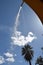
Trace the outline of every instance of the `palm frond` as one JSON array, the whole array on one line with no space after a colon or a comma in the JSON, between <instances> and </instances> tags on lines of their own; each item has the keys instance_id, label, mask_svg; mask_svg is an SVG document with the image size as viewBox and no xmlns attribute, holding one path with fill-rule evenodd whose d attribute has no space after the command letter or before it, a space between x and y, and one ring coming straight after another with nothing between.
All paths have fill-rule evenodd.
<instances>
[{"instance_id":1,"label":"palm frond","mask_svg":"<svg viewBox=\"0 0 43 65\"><path fill-rule=\"evenodd\" d=\"M37 57L36 64L43 65L43 59L40 55L38 59Z\"/></svg>"},{"instance_id":2,"label":"palm frond","mask_svg":"<svg viewBox=\"0 0 43 65\"><path fill-rule=\"evenodd\" d=\"M25 48L22 48L22 54L23 56L26 52Z\"/></svg>"},{"instance_id":3,"label":"palm frond","mask_svg":"<svg viewBox=\"0 0 43 65\"><path fill-rule=\"evenodd\" d=\"M22 49L22 55L23 55L25 60L28 61L32 60L33 55L34 53L31 46L29 45L25 45Z\"/></svg>"}]
</instances>

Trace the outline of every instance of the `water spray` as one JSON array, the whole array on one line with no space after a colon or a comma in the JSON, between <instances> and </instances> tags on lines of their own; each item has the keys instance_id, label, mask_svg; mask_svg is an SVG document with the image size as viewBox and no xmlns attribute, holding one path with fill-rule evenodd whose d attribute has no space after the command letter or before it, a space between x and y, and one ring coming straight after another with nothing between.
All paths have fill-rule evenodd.
<instances>
[{"instance_id":1,"label":"water spray","mask_svg":"<svg viewBox=\"0 0 43 65\"><path fill-rule=\"evenodd\" d=\"M24 1L22 0L22 2L20 6L19 10L16 17L14 28L13 37L12 35L11 39L14 40L16 36L17 39L19 34L20 36L20 32L18 32L18 28L19 22L20 13L22 9L22 7L24 3Z\"/></svg>"},{"instance_id":2,"label":"water spray","mask_svg":"<svg viewBox=\"0 0 43 65\"><path fill-rule=\"evenodd\" d=\"M14 30L14 34L17 38L17 33L19 21L20 14L22 7L24 3L24 2L23 0L20 6L19 11L18 11L15 23Z\"/></svg>"}]
</instances>

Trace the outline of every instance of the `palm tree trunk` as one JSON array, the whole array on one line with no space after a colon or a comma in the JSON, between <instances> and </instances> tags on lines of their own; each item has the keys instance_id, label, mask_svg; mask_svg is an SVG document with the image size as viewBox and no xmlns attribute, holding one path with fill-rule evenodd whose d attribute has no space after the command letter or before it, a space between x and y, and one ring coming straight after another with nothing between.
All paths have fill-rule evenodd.
<instances>
[{"instance_id":1,"label":"palm tree trunk","mask_svg":"<svg viewBox=\"0 0 43 65\"><path fill-rule=\"evenodd\" d=\"M29 61L29 65L31 65L31 61Z\"/></svg>"}]
</instances>

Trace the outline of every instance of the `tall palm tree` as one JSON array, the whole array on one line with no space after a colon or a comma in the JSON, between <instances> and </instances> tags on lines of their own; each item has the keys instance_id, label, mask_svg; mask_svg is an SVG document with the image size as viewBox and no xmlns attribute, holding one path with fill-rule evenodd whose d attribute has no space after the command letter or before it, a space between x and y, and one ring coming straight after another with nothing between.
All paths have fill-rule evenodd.
<instances>
[{"instance_id":1,"label":"tall palm tree","mask_svg":"<svg viewBox=\"0 0 43 65\"><path fill-rule=\"evenodd\" d=\"M29 62L30 65L31 65L31 61L33 56L33 51L31 46L29 45L25 45L22 49L22 55L23 55L25 60L28 62Z\"/></svg>"},{"instance_id":2,"label":"tall palm tree","mask_svg":"<svg viewBox=\"0 0 43 65\"><path fill-rule=\"evenodd\" d=\"M43 65L43 59L40 55L38 59L37 57L36 64L37 65L38 64L39 65Z\"/></svg>"}]
</instances>

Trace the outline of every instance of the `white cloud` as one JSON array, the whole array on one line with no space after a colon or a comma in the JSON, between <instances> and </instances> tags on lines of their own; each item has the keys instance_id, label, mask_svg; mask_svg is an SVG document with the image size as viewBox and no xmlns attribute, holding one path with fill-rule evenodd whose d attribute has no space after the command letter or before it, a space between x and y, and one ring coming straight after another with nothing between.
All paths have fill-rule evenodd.
<instances>
[{"instance_id":1,"label":"white cloud","mask_svg":"<svg viewBox=\"0 0 43 65\"><path fill-rule=\"evenodd\" d=\"M3 54L8 58L4 60L8 61L6 62L14 62L15 60L12 53L8 52Z\"/></svg>"},{"instance_id":2,"label":"white cloud","mask_svg":"<svg viewBox=\"0 0 43 65\"><path fill-rule=\"evenodd\" d=\"M11 58L9 57L13 57L13 54L12 54L8 52L3 54L6 55L4 56Z\"/></svg>"},{"instance_id":3,"label":"white cloud","mask_svg":"<svg viewBox=\"0 0 43 65\"><path fill-rule=\"evenodd\" d=\"M2 64L6 61L5 60L1 55L0 57L0 64Z\"/></svg>"},{"instance_id":4,"label":"white cloud","mask_svg":"<svg viewBox=\"0 0 43 65\"><path fill-rule=\"evenodd\" d=\"M33 35L33 33L31 32L29 32L29 35Z\"/></svg>"},{"instance_id":5,"label":"white cloud","mask_svg":"<svg viewBox=\"0 0 43 65\"><path fill-rule=\"evenodd\" d=\"M6 61L10 62L14 62L15 60L12 56L11 58L7 58Z\"/></svg>"},{"instance_id":6,"label":"white cloud","mask_svg":"<svg viewBox=\"0 0 43 65\"><path fill-rule=\"evenodd\" d=\"M12 44L20 46L23 46L28 43L33 41L33 40L37 38L38 37L34 36L35 35L31 32L30 31L26 37L23 35L21 35L21 32L17 31L16 32L16 36L11 37L11 38L13 42Z\"/></svg>"}]
</instances>

